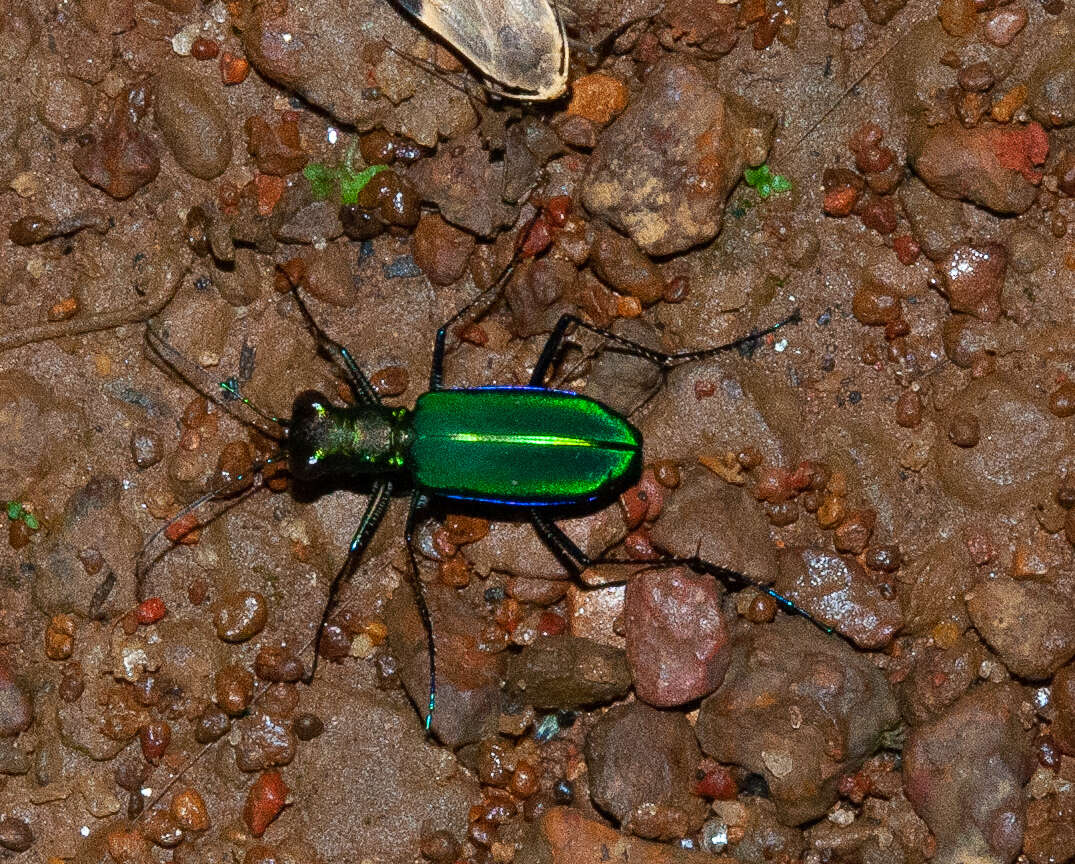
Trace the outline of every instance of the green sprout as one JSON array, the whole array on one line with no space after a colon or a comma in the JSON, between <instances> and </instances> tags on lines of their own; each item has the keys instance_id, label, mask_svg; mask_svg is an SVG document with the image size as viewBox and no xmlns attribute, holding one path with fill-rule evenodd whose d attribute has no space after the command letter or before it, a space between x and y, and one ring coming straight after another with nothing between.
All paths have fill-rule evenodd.
<instances>
[{"instance_id":1,"label":"green sprout","mask_svg":"<svg viewBox=\"0 0 1075 864\"><path fill-rule=\"evenodd\" d=\"M7 514L10 521L23 521L29 529L35 531L39 529L40 525L38 520L34 514L26 509L20 501L10 500L7 503Z\"/></svg>"},{"instance_id":2,"label":"green sprout","mask_svg":"<svg viewBox=\"0 0 1075 864\"><path fill-rule=\"evenodd\" d=\"M312 194L316 200L327 200L335 195L342 205L356 204L360 192L376 174L387 169L386 165L372 165L358 171L354 168L353 163L356 145L354 141L349 148L343 162L335 166L330 166L323 163L311 163L304 168L303 173L310 183Z\"/></svg>"},{"instance_id":3,"label":"green sprout","mask_svg":"<svg viewBox=\"0 0 1075 864\"><path fill-rule=\"evenodd\" d=\"M772 193L785 193L790 191L792 187L791 181L783 175L772 175L768 163L764 163L756 168L747 168L744 172L744 178L747 184L753 188L762 199L767 199Z\"/></svg>"}]
</instances>

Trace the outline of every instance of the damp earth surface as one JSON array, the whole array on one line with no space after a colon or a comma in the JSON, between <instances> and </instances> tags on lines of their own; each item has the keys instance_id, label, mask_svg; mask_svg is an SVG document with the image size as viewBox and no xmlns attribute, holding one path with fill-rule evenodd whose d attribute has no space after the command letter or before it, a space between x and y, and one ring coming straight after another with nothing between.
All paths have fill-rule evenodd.
<instances>
[{"instance_id":1,"label":"damp earth surface","mask_svg":"<svg viewBox=\"0 0 1075 864\"><path fill-rule=\"evenodd\" d=\"M775 864L1042 864L1075 861L1075 36L1075 7L1067 0L730 0L580 0L559 7L571 45L568 93L547 104L491 99L463 61L388 0L113 0L59 4L28 0L0 12L0 487L7 519L0 557L0 861L146 864L150 862L563 864L588 861ZM438 650L438 705L431 734L424 732L428 647L403 544L406 496L396 501L331 614L315 679L305 684L322 607L368 499L370 485L340 480L305 489L290 482L274 436L301 390L350 400L343 373L319 353L292 294L301 291L324 330L352 351L386 405L409 407L426 388L437 326L490 285L497 302L449 331L446 379L454 386L525 384L551 329L565 312L663 352L727 343L799 311L801 321L712 359L663 372L583 331L572 336L549 381L628 413L645 436L645 468L636 487L562 526L587 555L633 560L572 574L526 524L446 507L421 522L414 541ZM699 557L745 575L734 585L660 562L661 556ZM260 409L221 396L222 380ZM767 585L814 620L787 613Z\"/></svg>"}]
</instances>

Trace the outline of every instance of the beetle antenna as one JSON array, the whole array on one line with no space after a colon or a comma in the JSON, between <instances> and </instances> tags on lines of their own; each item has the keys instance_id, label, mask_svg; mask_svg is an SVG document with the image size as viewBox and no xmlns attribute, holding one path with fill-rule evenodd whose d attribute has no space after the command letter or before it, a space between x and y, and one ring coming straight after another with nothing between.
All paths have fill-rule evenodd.
<instances>
[{"instance_id":1,"label":"beetle antenna","mask_svg":"<svg viewBox=\"0 0 1075 864\"><path fill-rule=\"evenodd\" d=\"M254 478L251 487L241 490L241 495L231 506L240 502L249 494L261 488L262 471L269 465L277 463L286 458L285 453L277 452L262 460L255 462L249 470L230 479L202 495L187 505L150 536L142 546L136 559L135 574L135 593L138 603L144 599L144 585L149 566L157 560L160 556L149 559L148 554L153 545L184 519L200 507L226 494L230 488L245 481L253 474ZM182 532L173 542L177 542L196 526L191 526ZM211 518L215 518L221 514L217 513Z\"/></svg>"}]
</instances>

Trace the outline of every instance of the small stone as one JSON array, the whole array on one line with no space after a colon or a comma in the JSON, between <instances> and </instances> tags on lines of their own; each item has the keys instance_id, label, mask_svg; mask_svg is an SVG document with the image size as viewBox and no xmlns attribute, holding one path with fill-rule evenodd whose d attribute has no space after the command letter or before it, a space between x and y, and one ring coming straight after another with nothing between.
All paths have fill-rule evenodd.
<instances>
[{"instance_id":1,"label":"small stone","mask_svg":"<svg viewBox=\"0 0 1075 864\"><path fill-rule=\"evenodd\" d=\"M598 126L606 126L614 116L620 113L627 107L628 93L626 85L620 80L604 73L597 72L577 78L572 84L572 97L567 109L569 115L583 117Z\"/></svg>"},{"instance_id":2,"label":"small stone","mask_svg":"<svg viewBox=\"0 0 1075 864\"><path fill-rule=\"evenodd\" d=\"M26 852L33 844L35 838L28 824L22 819L11 816L0 817L0 847L15 853Z\"/></svg>"},{"instance_id":3,"label":"small stone","mask_svg":"<svg viewBox=\"0 0 1075 864\"><path fill-rule=\"evenodd\" d=\"M976 23L974 0L941 0L938 12L938 16L945 31L952 36L963 36L973 31Z\"/></svg>"},{"instance_id":4,"label":"small stone","mask_svg":"<svg viewBox=\"0 0 1075 864\"><path fill-rule=\"evenodd\" d=\"M163 456L163 452L159 435L154 431L140 426L131 433L131 451L132 457L138 470L144 470L158 463Z\"/></svg>"},{"instance_id":5,"label":"small stone","mask_svg":"<svg viewBox=\"0 0 1075 864\"><path fill-rule=\"evenodd\" d=\"M153 721L142 726L139 731L139 738L142 751L146 761L152 764L158 764L170 742L171 736L171 727L166 721Z\"/></svg>"},{"instance_id":6,"label":"small stone","mask_svg":"<svg viewBox=\"0 0 1075 864\"><path fill-rule=\"evenodd\" d=\"M622 697L630 689L631 675L624 652L583 637L564 635L539 639L508 659L507 682L525 694L526 702L539 709L569 709L611 702Z\"/></svg>"},{"instance_id":7,"label":"small stone","mask_svg":"<svg viewBox=\"0 0 1075 864\"><path fill-rule=\"evenodd\" d=\"M68 614L53 615L45 631L45 652L50 660L67 660L73 652L76 627L75 616Z\"/></svg>"},{"instance_id":8,"label":"small stone","mask_svg":"<svg viewBox=\"0 0 1075 864\"><path fill-rule=\"evenodd\" d=\"M476 245L474 236L448 223L438 213L430 213L422 216L413 234L413 254L415 262L433 284L444 286L452 284L462 277L467 267L467 263Z\"/></svg>"},{"instance_id":9,"label":"small stone","mask_svg":"<svg viewBox=\"0 0 1075 864\"><path fill-rule=\"evenodd\" d=\"M980 426L977 416L968 412L957 412L949 421L947 429L948 438L954 444L961 447L974 447L980 441Z\"/></svg>"},{"instance_id":10,"label":"small stone","mask_svg":"<svg viewBox=\"0 0 1075 864\"><path fill-rule=\"evenodd\" d=\"M196 741L201 744L206 744L217 740L229 731L231 723L227 713L215 705L208 705L198 717L195 723L194 734Z\"/></svg>"},{"instance_id":11,"label":"small stone","mask_svg":"<svg viewBox=\"0 0 1075 864\"><path fill-rule=\"evenodd\" d=\"M229 665L220 670L216 675L215 682L215 693L218 706L228 715L237 716L245 712L249 705L253 696L254 685L253 676L240 665ZM220 724L213 722L214 727Z\"/></svg>"},{"instance_id":12,"label":"small stone","mask_svg":"<svg viewBox=\"0 0 1075 864\"><path fill-rule=\"evenodd\" d=\"M896 407L896 423L905 428L914 428L920 424L922 417L922 401L920 396L917 392L908 389L902 392L897 400Z\"/></svg>"},{"instance_id":13,"label":"small stone","mask_svg":"<svg viewBox=\"0 0 1075 864\"><path fill-rule=\"evenodd\" d=\"M297 716L293 722L293 730L297 738L301 741L309 741L321 735L324 730L324 724L320 717L316 715L308 713L304 713Z\"/></svg>"},{"instance_id":14,"label":"small stone","mask_svg":"<svg viewBox=\"0 0 1075 864\"><path fill-rule=\"evenodd\" d=\"M823 205L823 212L827 215L838 217L845 217L852 213L860 196L865 189L865 182L861 176L848 169L837 168L824 170L822 182L824 192Z\"/></svg>"},{"instance_id":15,"label":"small stone","mask_svg":"<svg viewBox=\"0 0 1075 864\"><path fill-rule=\"evenodd\" d=\"M995 10L987 16L985 27L985 34L988 41L996 46L1003 47L1009 45L1025 26L1028 19L1027 9L1019 4Z\"/></svg>"},{"instance_id":16,"label":"small stone","mask_svg":"<svg viewBox=\"0 0 1075 864\"><path fill-rule=\"evenodd\" d=\"M192 831L199 832L207 830L210 825L207 808L201 795L194 788L186 787L175 793L170 806L170 811L178 826L185 831Z\"/></svg>"},{"instance_id":17,"label":"small stone","mask_svg":"<svg viewBox=\"0 0 1075 864\"><path fill-rule=\"evenodd\" d=\"M1049 394L1048 403L1049 411L1054 415L1061 418L1066 418L1075 414L1075 384L1069 381L1062 384Z\"/></svg>"},{"instance_id":18,"label":"small stone","mask_svg":"<svg viewBox=\"0 0 1075 864\"><path fill-rule=\"evenodd\" d=\"M246 59L226 51L221 54L219 63L222 82L227 86L232 86L240 84L247 79L250 69L250 64Z\"/></svg>"},{"instance_id":19,"label":"small stone","mask_svg":"<svg viewBox=\"0 0 1075 864\"><path fill-rule=\"evenodd\" d=\"M15 681L8 666L0 658L0 738L12 737L29 728L34 716L33 704L27 691Z\"/></svg>"},{"instance_id":20,"label":"small stone","mask_svg":"<svg viewBox=\"0 0 1075 864\"><path fill-rule=\"evenodd\" d=\"M219 54L219 45L215 40L203 37L195 39L191 44L190 49L190 56L197 60L201 61L213 59Z\"/></svg>"},{"instance_id":21,"label":"small stone","mask_svg":"<svg viewBox=\"0 0 1075 864\"><path fill-rule=\"evenodd\" d=\"M218 637L227 642L244 642L256 635L264 628L267 620L267 605L265 599L260 593L244 591L230 594L221 599L214 608L214 623Z\"/></svg>"},{"instance_id":22,"label":"small stone","mask_svg":"<svg viewBox=\"0 0 1075 864\"><path fill-rule=\"evenodd\" d=\"M226 115L196 77L177 65L170 65L164 70L158 79L154 108L155 119L165 142L181 167L194 176L207 181L223 173L231 162L232 144Z\"/></svg>"},{"instance_id":23,"label":"small stone","mask_svg":"<svg viewBox=\"0 0 1075 864\"><path fill-rule=\"evenodd\" d=\"M899 318L901 313L899 296L886 286L878 282L870 280L859 286L852 297L852 311L856 319L866 325L884 325Z\"/></svg>"},{"instance_id":24,"label":"small stone","mask_svg":"<svg viewBox=\"0 0 1075 864\"><path fill-rule=\"evenodd\" d=\"M1062 47L1052 51L1043 58L1031 75L1029 85L1029 103L1032 115L1045 126L1061 127L1075 124L1075 61L1068 47Z\"/></svg>"},{"instance_id":25,"label":"small stone","mask_svg":"<svg viewBox=\"0 0 1075 864\"><path fill-rule=\"evenodd\" d=\"M157 809L152 811L143 820L141 826L142 834L155 845L167 849L172 849L178 846L184 839L183 831L176 822L173 816L168 810Z\"/></svg>"},{"instance_id":26,"label":"small stone","mask_svg":"<svg viewBox=\"0 0 1075 864\"><path fill-rule=\"evenodd\" d=\"M265 681L293 683L301 679L304 673L304 667L302 661L289 649L276 646L264 646L259 651L255 661L255 671L258 677Z\"/></svg>"},{"instance_id":27,"label":"small stone","mask_svg":"<svg viewBox=\"0 0 1075 864\"><path fill-rule=\"evenodd\" d=\"M254 837L261 837L274 819L279 815L286 803L288 788L279 772L275 771L266 771L256 780L249 791L243 810L243 818Z\"/></svg>"},{"instance_id":28,"label":"small stone","mask_svg":"<svg viewBox=\"0 0 1075 864\"><path fill-rule=\"evenodd\" d=\"M274 127L261 117L254 115L248 118L244 126L247 138L247 150L253 158L258 170L264 173L283 177L299 171L306 165L308 157L301 147L297 122L293 120L282 120Z\"/></svg>"},{"instance_id":29,"label":"small stone","mask_svg":"<svg viewBox=\"0 0 1075 864\"><path fill-rule=\"evenodd\" d=\"M983 92L989 90L995 82L995 77L988 63L983 61L961 67L957 75L957 82L962 89L969 92Z\"/></svg>"},{"instance_id":30,"label":"small stone","mask_svg":"<svg viewBox=\"0 0 1075 864\"><path fill-rule=\"evenodd\" d=\"M665 283L656 266L648 256L644 254L632 240L606 227L597 231L591 254L591 266L598 277L615 290L636 298L646 305L650 305L663 298Z\"/></svg>"},{"instance_id":31,"label":"small stone","mask_svg":"<svg viewBox=\"0 0 1075 864\"><path fill-rule=\"evenodd\" d=\"M124 200L155 179L160 167L157 147L151 138L139 130L129 110L126 97L117 99L108 122L97 136L93 136L75 152L72 165L85 180L118 200Z\"/></svg>"},{"instance_id":32,"label":"small stone","mask_svg":"<svg viewBox=\"0 0 1075 864\"><path fill-rule=\"evenodd\" d=\"M984 321L997 321L1001 312L1000 301L1008 259L1008 253L1005 247L996 243L986 243L975 246L965 245L955 247L940 264L943 281L942 289L953 311L970 313Z\"/></svg>"},{"instance_id":33,"label":"small stone","mask_svg":"<svg viewBox=\"0 0 1075 864\"><path fill-rule=\"evenodd\" d=\"M66 76L55 76L47 79L39 96L38 105L38 114L42 122L54 133L65 136L76 134L87 126L93 117L94 103L94 94L92 88L78 79Z\"/></svg>"}]
</instances>

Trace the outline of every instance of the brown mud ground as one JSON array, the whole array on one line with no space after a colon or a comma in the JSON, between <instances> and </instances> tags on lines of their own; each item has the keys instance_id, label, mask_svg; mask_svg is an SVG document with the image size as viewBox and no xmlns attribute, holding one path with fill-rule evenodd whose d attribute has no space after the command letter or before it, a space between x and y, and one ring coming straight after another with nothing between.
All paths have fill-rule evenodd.
<instances>
[{"instance_id":1,"label":"brown mud ground","mask_svg":"<svg viewBox=\"0 0 1075 864\"><path fill-rule=\"evenodd\" d=\"M600 1L562 9L571 39L570 90L551 105L481 104L445 81L464 82L463 66L384 0L88 0L56 4L35 0L0 7L0 304L0 481L10 535L0 554L0 860L47 862L493 861L994 862L1075 860L1075 382L1075 8L1063 0L909 0ZM296 283L324 328L352 351L389 404L407 406L425 389L436 327L507 266L514 240L524 249L500 304L450 345L449 383L524 383L555 320L568 311L665 350L721 344L801 309L802 319L747 351L681 367L660 381L648 366L581 338L555 379L627 411L663 383L636 415L652 471L618 503L566 526L590 555L698 554L784 592L837 635L792 619L753 587L733 592L682 569L572 578L524 525L438 517L419 531L422 574L434 611L442 695L433 739L421 730L425 642L404 573L405 496L397 500L342 596L314 683L298 683L325 597L368 499L363 486L289 491L282 475L266 472L264 487L198 510L200 533L150 547L145 605L135 604L135 565L140 546L186 504L273 451L273 443L204 399L146 347L148 317L190 361L197 387L233 377L252 402L282 417L305 388L346 398L340 376L318 355L287 288ZM359 137L353 165L392 162L342 214L333 181ZM763 163L791 184L764 198L742 176ZM302 169L332 186L320 201ZM435 66L432 76L387 46Z\"/></svg>"}]
</instances>

